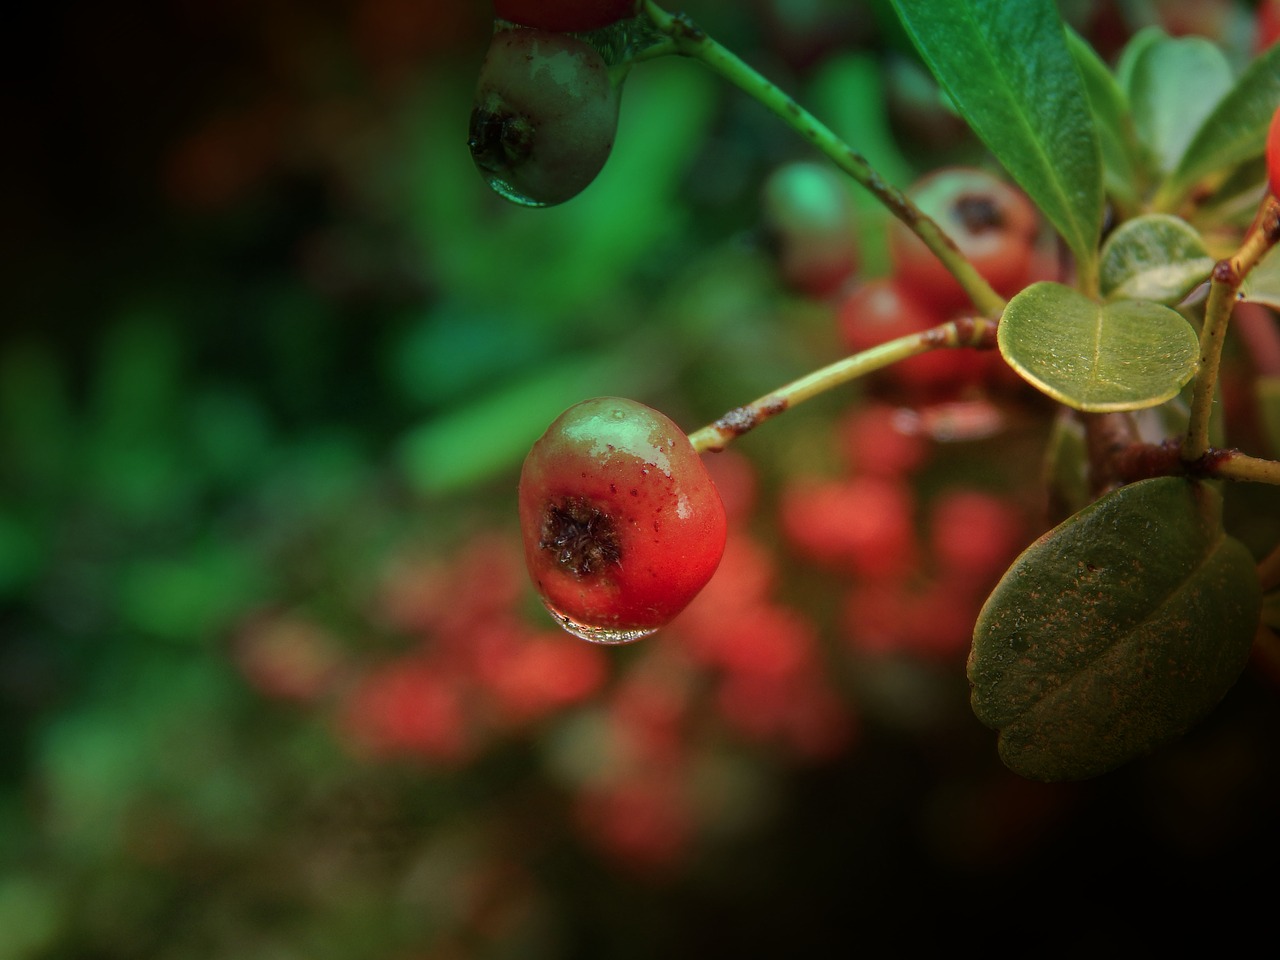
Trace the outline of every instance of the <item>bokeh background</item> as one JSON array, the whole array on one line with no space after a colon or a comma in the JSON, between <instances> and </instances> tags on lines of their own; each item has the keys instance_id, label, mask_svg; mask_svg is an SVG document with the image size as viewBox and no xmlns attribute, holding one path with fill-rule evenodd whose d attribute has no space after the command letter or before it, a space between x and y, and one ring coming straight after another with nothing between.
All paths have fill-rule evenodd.
<instances>
[{"instance_id":1,"label":"bokeh background","mask_svg":"<svg viewBox=\"0 0 1280 960\"><path fill-rule=\"evenodd\" d=\"M5 57L0 346L0 960L364 960L788 956L840 949L1016 943L1026 928L1049 956L1160 935L1134 898L1177 905L1179 929L1242 926L1218 907L1248 896L1278 855L1280 689L1252 668L1209 720L1180 742L1095 782L1041 786L1008 774L967 705L966 638L981 600L1011 556L1052 522L1040 476L1052 411L1015 386L965 372L941 396L910 394L892 380L840 390L767 425L713 460L734 524L721 574L672 628L626 649L593 648L556 631L525 583L513 507L520 459L548 422L576 399L615 393L648 401L691 429L842 353L836 297L788 275L762 196L774 172L813 158L772 116L691 63L648 62L628 78L614 157L585 194L554 210L520 210L490 193L464 145L472 92L492 23L481 0L146 0L31 6ZM919 70L883 2L689 2L701 23L835 126L900 186L938 165L985 162ZM1240 60L1254 41L1252 4L1070 2L1063 11L1109 55L1140 25L1206 34ZM850 284L885 272L884 216L850 188ZM1244 493L1240 535L1260 554L1280 536L1274 492Z\"/></svg>"}]
</instances>

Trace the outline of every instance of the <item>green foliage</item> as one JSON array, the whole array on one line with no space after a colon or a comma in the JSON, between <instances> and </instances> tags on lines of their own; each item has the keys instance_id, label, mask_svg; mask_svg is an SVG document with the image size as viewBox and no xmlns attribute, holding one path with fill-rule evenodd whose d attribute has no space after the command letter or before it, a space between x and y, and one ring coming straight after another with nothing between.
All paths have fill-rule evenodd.
<instances>
[{"instance_id":1,"label":"green foliage","mask_svg":"<svg viewBox=\"0 0 1280 960\"><path fill-rule=\"evenodd\" d=\"M1129 299L1154 301L1172 305L1179 303L1193 290L1208 279L1215 263L1198 232L1188 223L1174 216L1154 214L1126 220L1108 237L1101 251L1100 277L1101 293L1109 300Z\"/></svg>"},{"instance_id":2,"label":"green foliage","mask_svg":"<svg viewBox=\"0 0 1280 960\"><path fill-rule=\"evenodd\" d=\"M1204 178L1216 177L1220 180L1224 172L1262 155L1269 121L1280 99L1280 46L1273 46L1253 60L1195 131L1163 191L1170 200L1182 197Z\"/></svg>"},{"instance_id":3,"label":"green foliage","mask_svg":"<svg viewBox=\"0 0 1280 960\"><path fill-rule=\"evenodd\" d=\"M949 0L895 1L895 7L925 61L971 127L1062 235L1084 274L1092 274L1103 211L1101 149L1084 84L1067 45L1065 31L1052 0L985 0L959 3Z\"/></svg>"},{"instance_id":4,"label":"green foliage","mask_svg":"<svg viewBox=\"0 0 1280 960\"><path fill-rule=\"evenodd\" d=\"M1104 773L1179 735L1216 705L1236 680L1247 661L1259 615L1260 593L1250 552L1222 531L1220 495L1205 485L1176 478L1159 478L1123 487L1072 517L1024 552L993 591L978 620L968 669L975 715L1000 732L1000 756L1010 768L1029 778L1052 781L1089 778Z\"/></svg>"},{"instance_id":5,"label":"green foliage","mask_svg":"<svg viewBox=\"0 0 1280 960\"><path fill-rule=\"evenodd\" d=\"M1101 304L1064 285L1042 281L1025 289L1008 303L997 332L1000 351L1015 370L1049 396L1075 409L1092 412L1134 410L1159 404L1175 397L1195 372L1199 350L1197 337L1185 318L1172 309L1151 301L1123 300Z\"/></svg>"}]
</instances>

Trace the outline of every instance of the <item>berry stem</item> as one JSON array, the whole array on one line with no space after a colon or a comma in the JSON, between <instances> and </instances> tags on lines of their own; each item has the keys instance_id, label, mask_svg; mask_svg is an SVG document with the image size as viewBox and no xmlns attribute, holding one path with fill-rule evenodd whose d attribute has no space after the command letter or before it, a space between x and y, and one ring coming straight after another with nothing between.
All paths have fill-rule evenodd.
<instances>
[{"instance_id":1,"label":"berry stem","mask_svg":"<svg viewBox=\"0 0 1280 960\"><path fill-rule=\"evenodd\" d=\"M1199 460L1209 450L1209 426L1226 332L1239 289L1248 273L1280 239L1280 201L1268 193L1252 226L1235 255L1218 262L1214 269L1200 337L1199 369L1193 387L1189 422L1182 450L1183 460Z\"/></svg>"},{"instance_id":2,"label":"berry stem","mask_svg":"<svg viewBox=\"0 0 1280 960\"><path fill-rule=\"evenodd\" d=\"M658 31L670 37L676 53L698 60L759 102L818 149L838 167L875 196L887 210L911 229L959 282L980 312L994 318L1002 312L1005 301L978 272L934 221L926 215L901 191L884 181L865 159L792 98L700 29L684 14L672 15L650 0L645 0L644 9Z\"/></svg>"},{"instance_id":3,"label":"berry stem","mask_svg":"<svg viewBox=\"0 0 1280 960\"><path fill-rule=\"evenodd\" d=\"M771 418L806 400L872 372L933 349L966 347L992 349L996 344L996 322L982 317L961 317L920 332L901 337L849 356L808 374L728 413L689 435L693 448L701 453L721 451L733 440Z\"/></svg>"},{"instance_id":4,"label":"berry stem","mask_svg":"<svg viewBox=\"0 0 1280 960\"><path fill-rule=\"evenodd\" d=\"M1219 456L1208 471L1211 476L1239 481L1248 481L1280 485L1280 462L1250 456L1231 449Z\"/></svg>"}]
</instances>

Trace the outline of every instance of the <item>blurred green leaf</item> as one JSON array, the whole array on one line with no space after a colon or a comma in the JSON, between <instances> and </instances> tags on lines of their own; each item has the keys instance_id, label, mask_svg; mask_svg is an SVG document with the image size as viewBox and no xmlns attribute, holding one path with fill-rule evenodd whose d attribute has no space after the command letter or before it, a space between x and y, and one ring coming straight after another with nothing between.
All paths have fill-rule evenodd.
<instances>
[{"instance_id":1,"label":"blurred green leaf","mask_svg":"<svg viewBox=\"0 0 1280 960\"><path fill-rule=\"evenodd\" d=\"M1224 174L1237 165L1263 154L1268 126L1280 100L1280 45L1272 45L1251 62L1227 94L1219 100L1214 110L1196 129L1163 191L1169 205L1175 203L1201 180L1214 174Z\"/></svg>"},{"instance_id":2,"label":"blurred green leaf","mask_svg":"<svg viewBox=\"0 0 1280 960\"><path fill-rule=\"evenodd\" d=\"M1140 48L1130 61L1126 75L1128 99L1139 139L1148 153L1155 168L1166 175L1177 168L1198 128L1213 111L1233 84L1234 78L1225 54L1211 42L1201 37L1164 37L1155 39Z\"/></svg>"},{"instance_id":3,"label":"blurred green leaf","mask_svg":"<svg viewBox=\"0 0 1280 960\"><path fill-rule=\"evenodd\" d=\"M1126 300L1101 305L1072 289L1056 283L1040 282L1025 289L1008 303L998 328L998 342L1002 355L1018 373L1049 396L1076 409L1095 412L1141 409L1167 401L1194 375L1199 355L1198 339L1187 320L1171 308L1153 302Z\"/></svg>"},{"instance_id":4,"label":"blurred green leaf","mask_svg":"<svg viewBox=\"0 0 1280 960\"><path fill-rule=\"evenodd\" d=\"M1280 246L1272 248L1245 278L1239 292L1242 299L1255 303L1263 304L1274 309L1280 309Z\"/></svg>"},{"instance_id":5,"label":"blurred green leaf","mask_svg":"<svg viewBox=\"0 0 1280 960\"><path fill-rule=\"evenodd\" d=\"M1251 553L1222 530L1220 495L1209 486L1179 478L1159 478L1121 487L1057 527L1022 554L1001 580L979 615L968 669L974 712L982 722L999 731L1000 757L1013 771L1032 779L1050 781L1085 779L1103 774L1186 732L1221 700L1246 665L1260 613L1260 591Z\"/></svg>"},{"instance_id":6,"label":"blurred green leaf","mask_svg":"<svg viewBox=\"0 0 1280 960\"><path fill-rule=\"evenodd\" d=\"M64 911L58 893L52 886L33 877L11 875L0 877L0 956L10 960L31 960L48 955L47 951L57 936Z\"/></svg>"},{"instance_id":7,"label":"blurred green leaf","mask_svg":"<svg viewBox=\"0 0 1280 960\"><path fill-rule=\"evenodd\" d=\"M531 445L563 410L576 401L602 395L632 395L640 391L648 375L644 372L651 364L656 369L663 361L658 352L645 349L636 352L619 350L559 360L510 384L473 397L465 406L408 432L400 443L399 460L413 486L422 493L436 495L451 493L518 467Z\"/></svg>"},{"instance_id":8,"label":"blurred green leaf","mask_svg":"<svg viewBox=\"0 0 1280 960\"><path fill-rule=\"evenodd\" d=\"M886 97L884 72L879 59L862 53L828 58L820 67L810 82L806 97L812 111L867 160L886 182L905 187L915 179L916 171L903 155L891 127L885 103ZM889 216L883 205L867 191L855 188L851 193L857 210L862 268L868 275L877 276L888 272L887 248L883 241L883 225Z\"/></svg>"},{"instance_id":9,"label":"blurred green leaf","mask_svg":"<svg viewBox=\"0 0 1280 960\"><path fill-rule=\"evenodd\" d=\"M1100 277L1102 294L1108 299L1148 300L1175 305L1208 278L1215 264L1198 232L1188 223L1171 215L1153 214L1132 219L1121 224L1108 238L1101 251Z\"/></svg>"},{"instance_id":10,"label":"blurred green leaf","mask_svg":"<svg viewBox=\"0 0 1280 960\"><path fill-rule=\"evenodd\" d=\"M126 622L149 634L180 642L197 643L206 642L224 630L253 603L261 599L269 582L266 572L252 554L232 543L215 541L192 546L188 554L180 558L136 560L124 569L120 589L120 602Z\"/></svg>"},{"instance_id":11,"label":"blurred green leaf","mask_svg":"<svg viewBox=\"0 0 1280 960\"><path fill-rule=\"evenodd\" d=\"M35 576L46 557L47 545L41 535L42 531L38 518L27 515L19 515L15 512L0 511L0 597L14 594L26 586Z\"/></svg>"},{"instance_id":12,"label":"blurred green leaf","mask_svg":"<svg viewBox=\"0 0 1280 960\"><path fill-rule=\"evenodd\" d=\"M926 63L979 137L1058 230L1081 264L1093 264L1103 215L1103 176L1099 141L1081 75L1066 42L1065 29L1052 0L895 0L894 5Z\"/></svg>"},{"instance_id":13,"label":"blurred green leaf","mask_svg":"<svg viewBox=\"0 0 1280 960\"><path fill-rule=\"evenodd\" d=\"M1076 415L1060 415L1055 418L1046 448L1044 470L1045 485L1049 495L1054 517L1066 517L1082 509L1091 502L1087 445L1084 426Z\"/></svg>"},{"instance_id":14,"label":"blurred green leaf","mask_svg":"<svg viewBox=\"0 0 1280 960\"><path fill-rule=\"evenodd\" d=\"M1099 137L1106 190L1126 205L1137 204L1140 192L1139 164L1136 134L1126 98L1111 71L1088 42L1073 31L1067 30L1067 43L1082 77Z\"/></svg>"}]
</instances>

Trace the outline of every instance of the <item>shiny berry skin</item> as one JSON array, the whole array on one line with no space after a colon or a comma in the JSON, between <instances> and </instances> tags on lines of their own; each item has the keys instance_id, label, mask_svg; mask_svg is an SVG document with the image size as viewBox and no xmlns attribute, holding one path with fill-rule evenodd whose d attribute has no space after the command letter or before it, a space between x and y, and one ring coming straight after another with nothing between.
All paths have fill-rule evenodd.
<instances>
[{"instance_id":1,"label":"shiny berry skin","mask_svg":"<svg viewBox=\"0 0 1280 960\"><path fill-rule=\"evenodd\" d=\"M561 203L577 195L596 178L611 152L617 130L620 92L598 50L573 36L533 28L515 27L496 31L480 71L471 117L468 143L474 162L491 187L506 199L525 206L547 206Z\"/></svg>"},{"instance_id":2,"label":"shiny berry skin","mask_svg":"<svg viewBox=\"0 0 1280 960\"><path fill-rule=\"evenodd\" d=\"M618 21L635 16L639 5L638 0L493 0L494 15L499 19L524 26L559 32L580 32L598 29Z\"/></svg>"},{"instance_id":3,"label":"shiny berry skin","mask_svg":"<svg viewBox=\"0 0 1280 960\"><path fill-rule=\"evenodd\" d=\"M1266 155L1269 189L1273 196L1280 197L1280 106L1273 115L1269 128L1266 147Z\"/></svg>"},{"instance_id":4,"label":"shiny berry skin","mask_svg":"<svg viewBox=\"0 0 1280 960\"><path fill-rule=\"evenodd\" d=\"M726 513L713 481L686 435L665 415L633 400L605 397L580 402L563 413L534 445L524 462L519 487L519 512L528 571L546 607L566 630L594 642L623 644L663 627L693 599L715 572L726 542Z\"/></svg>"},{"instance_id":5,"label":"shiny berry skin","mask_svg":"<svg viewBox=\"0 0 1280 960\"><path fill-rule=\"evenodd\" d=\"M1037 242L1040 231L1039 217L1032 203L1016 188L985 171L974 168L941 168L918 181L906 193L919 209L932 219L1001 296L1011 297L1038 276ZM895 220L890 225L889 252L895 275L920 300L947 312L967 306L968 298L956 280L905 224Z\"/></svg>"}]
</instances>

